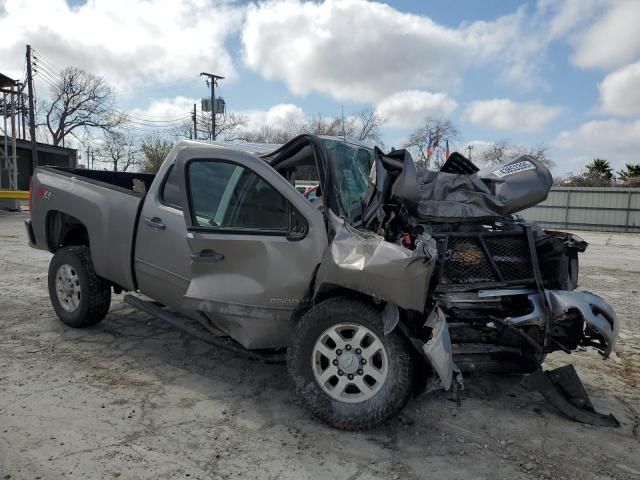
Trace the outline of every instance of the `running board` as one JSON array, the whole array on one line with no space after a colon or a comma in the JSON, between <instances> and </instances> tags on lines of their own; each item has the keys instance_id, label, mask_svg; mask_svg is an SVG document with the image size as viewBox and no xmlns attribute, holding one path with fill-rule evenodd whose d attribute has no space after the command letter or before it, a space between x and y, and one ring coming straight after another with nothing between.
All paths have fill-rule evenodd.
<instances>
[{"instance_id":1,"label":"running board","mask_svg":"<svg viewBox=\"0 0 640 480\"><path fill-rule=\"evenodd\" d=\"M285 363L286 354L265 354L248 350L238 343L228 337L217 337L208 332L205 327L198 324L193 320L170 311L160 306L155 302L143 300L133 295L127 294L124 298L125 302L134 307L170 324L174 327L206 343L229 351L244 357L268 363Z\"/></svg>"},{"instance_id":2,"label":"running board","mask_svg":"<svg viewBox=\"0 0 640 480\"><path fill-rule=\"evenodd\" d=\"M551 404L564 415L573 420L578 422L592 425L616 428L621 425L612 414L607 415L596 412L580 379L573 365L570 364L562 367L544 372L540 369L524 377L522 383L528 390L538 390L544 397Z\"/></svg>"}]
</instances>

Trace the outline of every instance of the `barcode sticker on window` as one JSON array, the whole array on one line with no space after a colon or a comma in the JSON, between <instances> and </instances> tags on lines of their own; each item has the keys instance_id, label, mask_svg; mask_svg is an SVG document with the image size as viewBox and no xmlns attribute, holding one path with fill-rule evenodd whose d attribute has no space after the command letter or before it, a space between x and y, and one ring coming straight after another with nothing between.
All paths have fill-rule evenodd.
<instances>
[{"instance_id":1,"label":"barcode sticker on window","mask_svg":"<svg viewBox=\"0 0 640 480\"><path fill-rule=\"evenodd\" d=\"M492 172L495 175L500 178L517 173L529 170L533 170L537 167L529 161L522 161L516 163L505 166Z\"/></svg>"}]
</instances>

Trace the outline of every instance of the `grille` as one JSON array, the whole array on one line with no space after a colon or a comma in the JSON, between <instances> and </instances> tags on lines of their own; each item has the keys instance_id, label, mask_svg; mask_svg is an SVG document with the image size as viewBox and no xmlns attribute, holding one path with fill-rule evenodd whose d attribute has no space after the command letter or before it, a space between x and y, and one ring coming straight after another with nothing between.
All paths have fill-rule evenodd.
<instances>
[{"instance_id":1,"label":"grille","mask_svg":"<svg viewBox=\"0 0 640 480\"><path fill-rule=\"evenodd\" d=\"M439 248L442 261L442 271L440 283L445 284L463 284L509 282L527 282L533 280L533 272L526 237L521 234L483 234L485 235L451 236L439 239Z\"/></svg>"}]
</instances>

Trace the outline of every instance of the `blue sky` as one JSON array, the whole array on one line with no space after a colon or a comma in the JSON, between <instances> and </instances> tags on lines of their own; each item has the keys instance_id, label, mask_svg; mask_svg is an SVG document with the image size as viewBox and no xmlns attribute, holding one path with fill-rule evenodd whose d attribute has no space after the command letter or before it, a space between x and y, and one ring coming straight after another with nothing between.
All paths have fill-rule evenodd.
<instances>
[{"instance_id":1,"label":"blue sky","mask_svg":"<svg viewBox=\"0 0 640 480\"><path fill-rule=\"evenodd\" d=\"M425 115L452 119L462 132L454 148L473 143L479 152L488 142L506 139L521 145L545 144L557 165L556 174L579 170L593 157L607 158L618 168L625 163L640 163L637 152L640 147L640 37L634 28L640 18L640 0L504 0L497 2L474 0L402 0L380 3L357 0L306 2L295 0L248 2L210 0L97 0L67 2L63 0L0 0L0 30L9 32L0 48L0 71L18 76L23 72L24 44L31 43L41 57L57 68L73 64L102 75L117 87L122 107L153 118L174 118L186 114L193 101L209 94L198 72L211 71L227 77L218 88L229 109L249 116L254 127L267 123L279 125L305 115L339 115L343 107L346 114L367 107L377 109L387 120L383 135L387 146L400 146L410 131L419 126Z\"/></svg>"}]
</instances>

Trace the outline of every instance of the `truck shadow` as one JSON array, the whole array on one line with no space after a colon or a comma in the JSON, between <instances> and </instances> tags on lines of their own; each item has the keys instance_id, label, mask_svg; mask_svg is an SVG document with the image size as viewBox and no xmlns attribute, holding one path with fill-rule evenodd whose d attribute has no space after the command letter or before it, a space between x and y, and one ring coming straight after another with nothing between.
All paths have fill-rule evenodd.
<instances>
[{"instance_id":1,"label":"truck shadow","mask_svg":"<svg viewBox=\"0 0 640 480\"><path fill-rule=\"evenodd\" d=\"M425 460L439 462L456 460L459 469L482 460L487 464L487 475L492 474L487 455L497 462L505 461L517 470L526 473L530 464L545 465L552 477L559 472L574 473L596 469L615 458L625 465L634 465L638 442L638 416L633 406L592 385L586 385L598 410L613 413L623 426L617 429L587 426L565 419L536 392L529 391L520 385L521 376L500 376L477 373L466 377L459 407L448 392L435 392L412 399L400 415L379 428L359 433L337 431L318 422L300 408L290 394L284 365L264 364L209 345L122 303L117 303L104 321L91 330L65 332L66 339L82 343L82 348L101 350L100 358L127 365L126 375L129 387L142 391L146 388L141 381L153 386L151 395L143 394L146 416L155 426L163 422L152 418L169 408L175 418L197 418L200 423L216 428L239 430L253 437L265 438L284 435L286 445L312 456L318 450L343 462L367 463L374 457L400 465L408 472L418 471ZM576 466L576 455L580 457L580 465Z\"/></svg>"}]
</instances>

